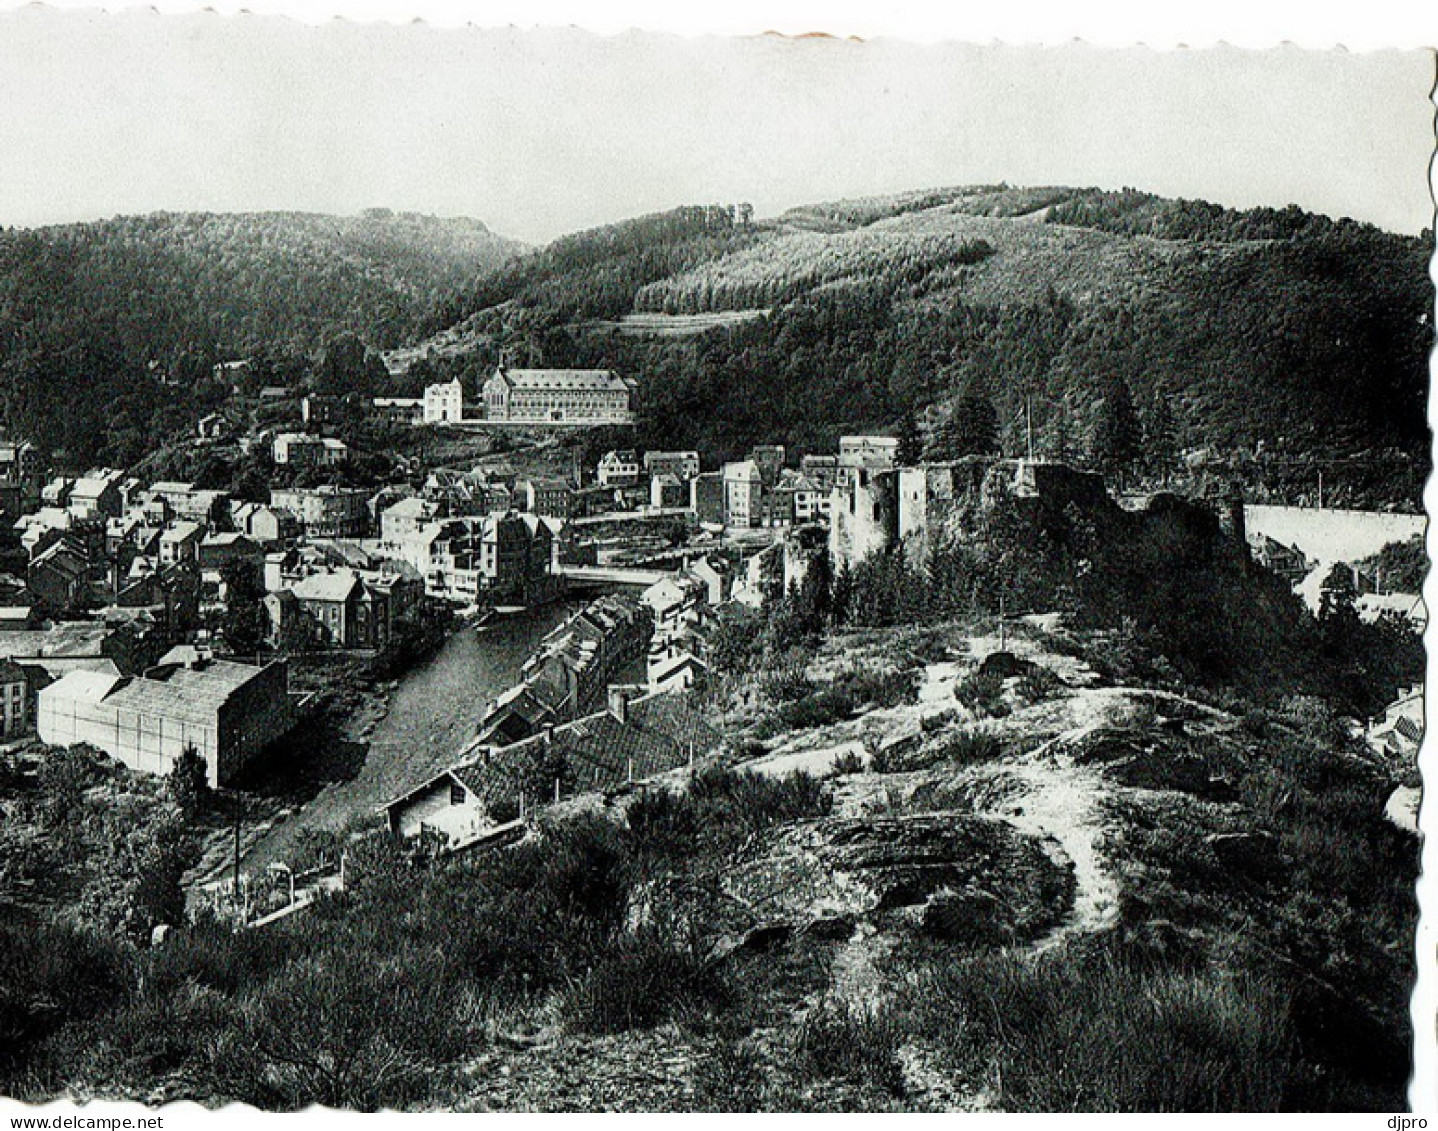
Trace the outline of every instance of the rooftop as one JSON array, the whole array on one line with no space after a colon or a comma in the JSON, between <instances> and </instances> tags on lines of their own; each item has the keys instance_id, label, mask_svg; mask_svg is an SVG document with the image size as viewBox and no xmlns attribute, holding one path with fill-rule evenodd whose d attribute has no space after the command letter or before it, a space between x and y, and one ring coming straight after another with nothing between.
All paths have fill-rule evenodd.
<instances>
[{"instance_id":1,"label":"rooftop","mask_svg":"<svg viewBox=\"0 0 1438 1131\"><path fill-rule=\"evenodd\" d=\"M567 391L627 391L629 386L611 370L593 369L515 369L499 368L494 376L506 380L512 385L530 390Z\"/></svg>"}]
</instances>

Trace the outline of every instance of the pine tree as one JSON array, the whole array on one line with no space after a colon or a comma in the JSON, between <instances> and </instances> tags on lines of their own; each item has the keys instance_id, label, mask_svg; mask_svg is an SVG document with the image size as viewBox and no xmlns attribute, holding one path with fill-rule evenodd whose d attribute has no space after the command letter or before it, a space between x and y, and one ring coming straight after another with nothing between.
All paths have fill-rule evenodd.
<instances>
[{"instance_id":1,"label":"pine tree","mask_svg":"<svg viewBox=\"0 0 1438 1131\"><path fill-rule=\"evenodd\" d=\"M1166 479L1178 469L1179 458L1176 428L1167 392L1160 387L1150 404L1143 422L1145 464L1152 473Z\"/></svg>"},{"instance_id":2,"label":"pine tree","mask_svg":"<svg viewBox=\"0 0 1438 1131\"><path fill-rule=\"evenodd\" d=\"M999 447L998 441L999 433L997 414L992 400L984 386L972 384L958 400L948 421L939 429L938 442L942 455L948 458L960 458L965 456L997 454Z\"/></svg>"},{"instance_id":3,"label":"pine tree","mask_svg":"<svg viewBox=\"0 0 1438 1131\"><path fill-rule=\"evenodd\" d=\"M1142 452L1142 436L1131 393L1127 384L1121 376L1113 375L1106 384L1092 436L1091 453L1096 465L1121 479L1135 465Z\"/></svg>"}]
</instances>

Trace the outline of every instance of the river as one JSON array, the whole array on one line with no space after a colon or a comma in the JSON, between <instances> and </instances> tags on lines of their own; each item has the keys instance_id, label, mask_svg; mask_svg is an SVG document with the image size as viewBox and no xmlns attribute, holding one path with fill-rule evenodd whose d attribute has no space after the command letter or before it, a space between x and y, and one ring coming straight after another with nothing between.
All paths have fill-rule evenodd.
<instances>
[{"instance_id":1,"label":"river","mask_svg":"<svg viewBox=\"0 0 1438 1131\"><path fill-rule=\"evenodd\" d=\"M388 711L357 755L363 759L356 776L326 785L303 808L262 835L245 854L246 866L254 869L282 859L302 830L339 828L353 817L372 814L378 806L453 762L457 751L472 737L489 702L515 683L525 660L543 636L579 604L558 602L499 618L481 629L463 627L453 632L433 655L403 675L390 695Z\"/></svg>"}]
</instances>

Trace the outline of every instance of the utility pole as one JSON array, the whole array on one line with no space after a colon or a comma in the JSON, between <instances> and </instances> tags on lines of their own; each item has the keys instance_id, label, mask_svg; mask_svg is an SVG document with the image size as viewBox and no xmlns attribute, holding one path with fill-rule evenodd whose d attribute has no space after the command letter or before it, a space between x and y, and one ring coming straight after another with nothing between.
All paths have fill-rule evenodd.
<instances>
[{"instance_id":1,"label":"utility pole","mask_svg":"<svg viewBox=\"0 0 1438 1131\"><path fill-rule=\"evenodd\" d=\"M1025 398L1026 442L1027 458L1031 464L1034 459L1033 428L1032 424L1031 395L1026 393Z\"/></svg>"},{"instance_id":2,"label":"utility pole","mask_svg":"<svg viewBox=\"0 0 1438 1131\"><path fill-rule=\"evenodd\" d=\"M241 813L237 802L236 806L233 845L233 872L234 900L238 903L240 891L240 855L241 833Z\"/></svg>"},{"instance_id":3,"label":"utility pole","mask_svg":"<svg viewBox=\"0 0 1438 1131\"><path fill-rule=\"evenodd\" d=\"M1317 508L1321 510L1324 506L1323 497L1324 492L1323 487L1323 472L1321 468L1318 470L1317 491Z\"/></svg>"},{"instance_id":4,"label":"utility pole","mask_svg":"<svg viewBox=\"0 0 1438 1131\"><path fill-rule=\"evenodd\" d=\"M999 605L999 633L1000 651L1006 651L1006 630L1005 607L1005 596L1001 590Z\"/></svg>"}]
</instances>

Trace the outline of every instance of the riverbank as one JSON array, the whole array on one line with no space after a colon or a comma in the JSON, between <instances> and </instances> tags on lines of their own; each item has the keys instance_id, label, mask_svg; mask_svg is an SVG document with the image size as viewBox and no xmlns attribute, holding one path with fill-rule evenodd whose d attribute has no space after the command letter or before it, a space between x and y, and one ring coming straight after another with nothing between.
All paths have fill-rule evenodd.
<instances>
[{"instance_id":1,"label":"riverbank","mask_svg":"<svg viewBox=\"0 0 1438 1131\"><path fill-rule=\"evenodd\" d=\"M445 766L472 736L489 702L517 680L524 661L542 637L572 609L567 602L556 602L493 619L480 631L468 622L456 624L436 649L393 679L378 682L366 676L366 658L306 656L295 665L291 675L297 689L317 691L324 697L317 715L269 760L267 778L254 786L265 793L288 789L299 800L288 815L254 839L242 857L247 871L286 859L307 832L334 831L373 817L379 805Z\"/></svg>"}]
</instances>

